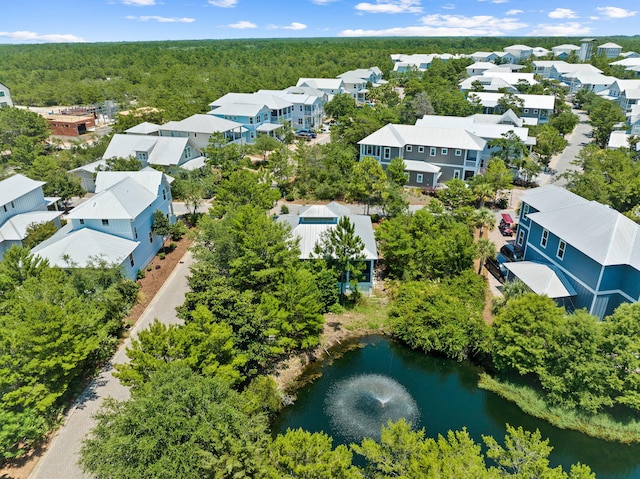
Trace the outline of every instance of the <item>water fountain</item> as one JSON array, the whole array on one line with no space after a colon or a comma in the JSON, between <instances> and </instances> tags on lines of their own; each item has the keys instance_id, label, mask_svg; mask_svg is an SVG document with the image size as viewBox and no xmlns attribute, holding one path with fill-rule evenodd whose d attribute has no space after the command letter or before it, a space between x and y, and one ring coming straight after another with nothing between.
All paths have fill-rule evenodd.
<instances>
[{"instance_id":1,"label":"water fountain","mask_svg":"<svg viewBox=\"0 0 640 479\"><path fill-rule=\"evenodd\" d=\"M332 425L341 435L352 441L360 441L364 436L379 440L382 426L387 424L389 420L397 421L402 418L415 425L419 417L419 412L416 402L401 384L389 377L377 374L368 374L355 376L336 383L329 389L325 401L325 409Z\"/></svg>"}]
</instances>

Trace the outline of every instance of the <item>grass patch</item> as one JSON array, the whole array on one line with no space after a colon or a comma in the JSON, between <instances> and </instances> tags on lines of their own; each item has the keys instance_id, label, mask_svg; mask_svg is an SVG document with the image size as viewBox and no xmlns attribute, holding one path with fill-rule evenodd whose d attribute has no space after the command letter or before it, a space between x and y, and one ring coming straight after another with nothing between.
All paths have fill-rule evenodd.
<instances>
[{"instance_id":1,"label":"grass patch","mask_svg":"<svg viewBox=\"0 0 640 479\"><path fill-rule=\"evenodd\" d=\"M345 324L346 329L351 330L365 329L370 330L375 330L383 332L388 330L388 316L389 304L386 297L364 296L359 299L357 303L346 308L346 315L350 315L350 321Z\"/></svg>"},{"instance_id":2,"label":"grass patch","mask_svg":"<svg viewBox=\"0 0 640 479\"><path fill-rule=\"evenodd\" d=\"M505 380L498 380L486 374L482 374L478 384L480 388L491 391L508 400L515 403L526 414L545 420L558 428L577 430L587 435L609 441L615 441L623 443L635 443L640 442L640 422L638 418L627 414L616 417L609 413L585 414L573 409L569 409L550 405L545 402L544 397L539 391L529 386Z\"/></svg>"}]
</instances>

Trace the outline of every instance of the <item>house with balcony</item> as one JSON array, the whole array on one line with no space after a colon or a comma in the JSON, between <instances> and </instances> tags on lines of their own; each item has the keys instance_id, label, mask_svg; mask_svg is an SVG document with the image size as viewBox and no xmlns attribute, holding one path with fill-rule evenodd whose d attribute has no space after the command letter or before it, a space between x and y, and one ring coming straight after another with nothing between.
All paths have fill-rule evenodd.
<instances>
[{"instance_id":1,"label":"house with balcony","mask_svg":"<svg viewBox=\"0 0 640 479\"><path fill-rule=\"evenodd\" d=\"M14 107L10 92L9 88L7 86L0 82L0 108L5 107Z\"/></svg>"},{"instance_id":2,"label":"house with balcony","mask_svg":"<svg viewBox=\"0 0 640 479\"><path fill-rule=\"evenodd\" d=\"M513 57L514 61L509 61L509 63L519 63L527 59L533 55L533 48L526 45L516 44L503 48L504 54L509 54Z\"/></svg>"},{"instance_id":3,"label":"house with balcony","mask_svg":"<svg viewBox=\"0 0 640 479\"><path fill-rule=\"evenodd\" d=\"M207 114L195 114L187 118L179 121L170 121L162 125L158 128L157 132L159 137L182 138L189 138L197 148L202 151L207 147L212 136L220 134L225 141L243 144L250 143L250 138L249 131L238 121L228 118L214 116Z\"/></svg>"},{"instance_id":4,"label":"house with balcony","mask_svg":"<svg viewBox=\"0 0 640 479\"><path fill-rule=\"evenodd\" d=\"M31 250L33 254L48 260L50 265L65 268L74 267L83 268L101 262L121 267L124 275L131 279L135 279L138 271L146 266L163 245L164 238L152 233L153 213L158 210L165 214L171 223L175 223L170 186L171 178L161 172L148 168L141 171L131 172L98 172L96 179L96 194L72 210L67 217L68 223L53 236Z\"/></svg>"},{"instance_id":5,"label":"house with balcony","mask_svg":"<svg viewBox=\"0 0 640 479\"><path fill-rule=\"evenodd\" d=\"M377 66L366 69L357 69L348 71L337 76L337 78L359 78L364 80L369 83L374 87L386 83L382 78L383 75L381 70Z\"/></svg>"},{"instance_id":6,"label":"house with balcony","mask_svg":"<svg viewBox=\"0 0 640 479\"><path fill-rule=\"evenodd\" d=\"M591 314L601 318L612 313L616 307L625 302L637 302L640 298L640 226L620 213L607 206L594 201L589 201L553 184L526 191L522 198L516 243L523 251L524 261L506 264L511 278L517 277L535 291L541 292L541 285L552 285L543 292L571 310L584 308Z\"/></svg>"},{"instance_id":7,"label":"house with balcony","mask_svg":"<svg viewBox=\"0 0 640 479\"><path fill-rule=\"evenodd\" d=\"M321 91L308 88L291 87L285 90L259 90L257 94L273 95L281 98L292 105L291 118L288 120L294 129L315 129L321 126L324 119L324 105L326 102L327 95Z\"/></svg>"},{"instance_id":8,"label":"house with balcony","mask_svg":"<svg viewBox=\"0 0 640 479\"><path fill-rule=\"evenodd\" d=\"M546 123L554 112L555 98L553 95L544 95L516 94L514 95L522 101L522 105L520 117L526 124ZM474 97L478 99L483 109L482 113L489 114L503 114L503 108L498 102L505 94L490 92L473 92L468 95L467 100L472 101Z\"/></svg>"},{"instance_id":9,"label":"house with balcony","mask_svg":"<svg viewBox=\"0 0 640 479\"><path fill-rule=\"evenodd\" d=\"M624 111L630 111L633 105L639 104L640 96L640 79L617 79L611 85L606 93L607 97L617 102Z\"/></svg>"},{"instance_id":10,"label":"house with balcony","mask_svg":"<svg viewBox=\"0 0 640 479\"><path fill-rule=\"evenodd\" d=\"M461 127L448 128L410 125L388 124L380 129L358 142L360 158L373 157L386 168L392 159L397 157L408 160L425 162L439 168L441 175L439 181L444 182L453 178L466 179L480 172L483 151L486 147L486 141ZM426 180L433 177L423 176L424 187L435 186L435 184L426 184Z\"/></svg>"},{"instance_id":11,"label":"house with balcony","mask_svg":"<svg viewBox=\"0 0 640 479\"><path fill-rule=\"evenodd\" d=\"M60 211L49 211L48 207L56 202L57 198L49 198L44 196L42 186L46 183L33 180L21 174L17 174L0 181L0 260L5 252L13 246L22 246L23 242L27 235L28 228L32 225L53 222L56 226L60 227L59 217L64 213Z\"/></svg>"},{"instance_id":12,"label":"house with balcony","mask_svg":"<svg viewBox=\"0 0 640 479\"><path fill-rule=\"evenodd\" d=\"M530 86L538 84L534 77L534 73L526 73L506 71L500 67L485 71L479 75L475 75L463 80L459 83L461 91L472 91L478 85L482 86L483 91L490 91L494 92L503 91L508 91L512 93L518 93L517 84L524 83Z\"/></svg>"},{"instance_id":13,"label":"house with balcony","mask_svg":"<svg viewBox=\"0 0 640 479\"><path fill-rule=\"evenodd\" d=\"M324 233L335 228L342 217L347 217L354 226L354 232L361 240L364 246L363 253L364 270L358 280L358 290L365 293L370 293L374 283L374 264L379 259L370 215L352 214L347 207L334 202L324 205L303 206L297 214L278 215L276 221L286 224L290 226L293 237L299 239L299 246L301 253L299 257L302 260L312 260L318 257L314 254L315 246L322 241Z\"/></svg>"},{"instance_id":14,"label":"house with balcony","mask_svg":"<svg viewBox=\"0 0 640 479\"><path fill-rule=\"evenodd\" d=\"M215 117L229 119L239 123L249 132L251 142L260 134L275 136L277 131L282 129L286 123L292 124L294 104L281 95L257 92L259 93L229 93L209 104L210 110L207 114Z\"/></svg>"}]
</instances>

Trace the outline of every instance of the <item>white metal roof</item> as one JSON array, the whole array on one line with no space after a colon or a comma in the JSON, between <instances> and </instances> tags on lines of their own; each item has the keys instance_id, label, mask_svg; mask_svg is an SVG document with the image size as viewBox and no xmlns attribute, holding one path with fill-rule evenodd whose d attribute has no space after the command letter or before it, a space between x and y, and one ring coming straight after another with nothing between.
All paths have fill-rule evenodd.
<instances>
[{"instance_id":1,"label":"white metal roof","mask_svg":"<svg viewBox=\"0 0 640 479\"><path fill-rule=\"evenodd\" d=\"M196 114L180 121L173 121L159 127L161 131L176 131L211 134L218 132L236 131L240 128L244 129L240 123L208 114Z\"/></svg>"},{"instance_id":2,"label":"white metal roof","mask_svg":"<svg viewBox=\"0 0 640 479\"><path fill-rule=\"evenodd\" d=\"M62 215L64 211L34 211L16 215L7 220L0 228L0 236L6 240L21 241L26 237L26 232L28 227L33 224L40 224L49 222L54 220Z\"/></svg>"},{"instance_id":3,"label":"white metal roof","mask_svg":"<svg viewBox=\"0 0 640 479\"><path fill-rule=\"evenodd\" d=\"M439 128L410 125L388 124L357 143L359 144L387 146L390 147L403 147L408 144L435 147L454 148L475 151L482 151L486 145L486 141L462 128Z\"/></svg>"},{"instance_id":4,"label":"white metal roof","mask_svg":"<svg viewBox=\"0 0 640 479\"><path fill-rule=\"evenodd\" d=\"M430 163L424 161L410 160L403 160L405 165L405 171L411 171L423 173L428 173L433 174L441 172L441 168L437 166Z\"/></svg>"},{"instance_id":5,"label":"white metal roof","mask_svg":"<svg viewBox=\"0 0 640 479\"><path fill-rule=\"evenodd\" d=\"M0 182L0 205L5 205L26 194L44 185L46 182L36 181L31 179L21 174L16 174L1 181Z\"/></svg>"},{"instance_id":6,"label":"white metal roof","mask_svg":"<svg viewBox=\"0 0 640 479\"><path fill-rule=\"evenodd\" d=\"M300 259L312 259L315 246L321 239L325 231L335 228L336 224L321 223L300 223L300 218L306 214L314 216L305 216L308 218L333 218L347 216L354 225L355 234L359 236L363 242L364 248L363 254L367 260L377 260L378 256L372 224L370 216L362 215L350 214L348 208L333 202L327 205L314 205L310 207L301 209L301 216L293 214L279 216L277 221L289 224L292 229L292 233L295 238L299 238L299 245L301 252Z\"/></svg>"},{"instance_id":7,"label":"white metal roof","mask_svg":"<svg viewBox=\"0 0 640 479\"><path fill-rule=\"evenodd\" d=\"M546 185L541 187L531 189L524 192L522 196L522 201L528 204L538 211L547 211L577 205L588 203L588 200L565 189L554 185Z\"/></svg>"},{"instance_id":8,"label":"white metal roof","mask_svg":"<svg viewBox=\"0 0 640 479\"><path fill-rule=\"evenodd\" d=\"M90 173L96 173L100 169L106 167L106 159L101 159L96 161L95 161L71 170L69 170L69 173L85 172Z\"/></svg>"},{"instance_id":9,"label":"white metal roof","mask_svg":"<svg viewBox=\"0 0 640 479\"><path fill-rule=\"evenodd\" d=\"M164 177L169 184L173 179L164 173L149 167L139 171L120 171L116 172L108 171L98 172L95 183L96 187L95 192L99 193L112 187L124 179L128 178L133 180L152 194L157 195Z\"/></svg>"},{"instance_id":10,"label":"white metal roof","mask_svg":"<svg viewBox=\"0 0 640 479\"><path fill-rule=\"evenodd\" d=\"M87 228L73 231L66 227L52 237L32 249L30 253L48 260L50 265L65 268L70 266L75 267L86 267L96 260L103 260L110 264L119 265L135 250L139 243L112 235Z\"/></svg>"},{"instance_id":11,"label":"white metal roof","mask_svg":"<svg viewBox=\"0 0 640 479\"><path fill-rule=\"evenodd\" d=\"M75 208L68 214L68 218L73 219L124 219L133 220L145 209L155 201L157 194L153 194L145 187L141 185L132 178L127 177L107 189L102 191Z\"/></svg>"},{"instance_id":12,"label":"white metal roof","mask_svg":"<svg viewBox=\"0 0 640 479\"><path fill-rule=\"evenodd\" d=\"M157 133L160 127L160 125L148 122L144 122L125 130L126 133L131 134L149 135L153 133Z\"/></svg>"},{"instance_id":13,"label":"white metal roof","mask_svg":"<svg viewBox=\"0 0 640 479\"><path fill-rule=\"evenodd\" d=\"M193 148L195 153L196 148L189 138L185 137L153 136L122 134L115 134L112 138L103 156L103 159L137 157L137 152L144 152L148 154L147 163L166 166L175 165L179 165L183 158L184 150L189 144Z\"/></svg>"},{"instance_id":14,"label":"white metal roof","mask_svg":"<svg viewBox=\"0 0 640 479\"><path fill-rule=\"evenodd\" d=\"M546 264L528 261L504 262L505 267L528 286L533 292L539 295L545 295L551 298L558 298L575 296L577 294L574 289L564 277L561 272Z\"/></svg>"},{"instance_id":15,"label":"white metal roof","mask_svg":"<svg viewBox=\"0 0 640 479\"><path fill-rule=\"evenodd\" d=\"M562 239L575 248L602 265L619 265L628 264L640 270L640 226L617 211L595 201L585 203L544 212L533 213L528 216L533 221Z\"/></svg>"},{"instance_id":16,"label":"white metal roof","mask_svg":"<svg viewBox=\"0 0 640 479\"><path fill-rule=\"evenodd\" d=\"M339 90L343 88L343 83L342 79L336 78L300 78L295 86L306 86L322 90L330 89L331 90Z\"/></svg>"},{"instance_id":17,"label":"white metal roof","mask_svg":"<svg viewBox=\"0 0 640 479\"><path fill-rule=\"evenodd\" d=\"M622 46L619 45L612 42L608 42L598 46L597 48L604 48L615 49L617 48L622 49Z\"/></svg>"},{"instance_id":18,"label":"white metal roof","mask_svg":"<svg viewBox=\"0 0 640 479\"><path fill-rule=\"evenodd\" d=\"M462 128L485 140L490 139L502 138L503 134L507 133L511 131L519 137L524 142L528 142L528 128L514 126L511 124L491 123L481 121L487 116L492 116L498 118L502 118L497 115L484 115L480 116L474 115L466 117L438 116L439 115L425 115L416 121L416 125L428 127L455 128Z\"/></svg>"},{"instance_id":19,"label":"white metal roof","mask_svg":"<svg viewBox=\"0 0 640 479\"><path fill-rule=\"evenodd\" d=\"M550 110L554 109L555 97L552 95L542 95L520 94L513 94L517 97L523 100L523 107L528 108ZM505 95L501 93L485 92L474 92L473 95L476 95L479 99L482 105L486 107L494 107L498 105L498 100Z\"/></svg>"}]
</instances>

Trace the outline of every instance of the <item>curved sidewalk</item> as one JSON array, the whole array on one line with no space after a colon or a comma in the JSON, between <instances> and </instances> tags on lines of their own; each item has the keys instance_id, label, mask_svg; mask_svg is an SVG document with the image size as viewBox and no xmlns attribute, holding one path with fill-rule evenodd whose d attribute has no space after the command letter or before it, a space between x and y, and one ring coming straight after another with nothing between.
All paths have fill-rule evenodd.
<instances>
[{"instance_id":1,"label":"curved sidewalk","mask_svg":"<svg viewBox=\"0 0 640 479\"><path fill-rule=\"evenodd\" d=\"M125 340L107 365L85 390L66 416L64 425L59 428L47 451L32 472L28 479L90 479L90 476L85 475L77 464L78 456L84 436L92 429L95 423L93 415L98 411L105 397L112 397L118 400L125 400L129 398L129 389L112 376L113 365L127 362L126 349L137 335L139 331L147 328L155 318L166 324L177 324L181 322L176 316L175 308L183 303L188 287L187 278L193 259L191 253L187 251L134 326L129 337Z\"/></svg>"}]
</instances>

